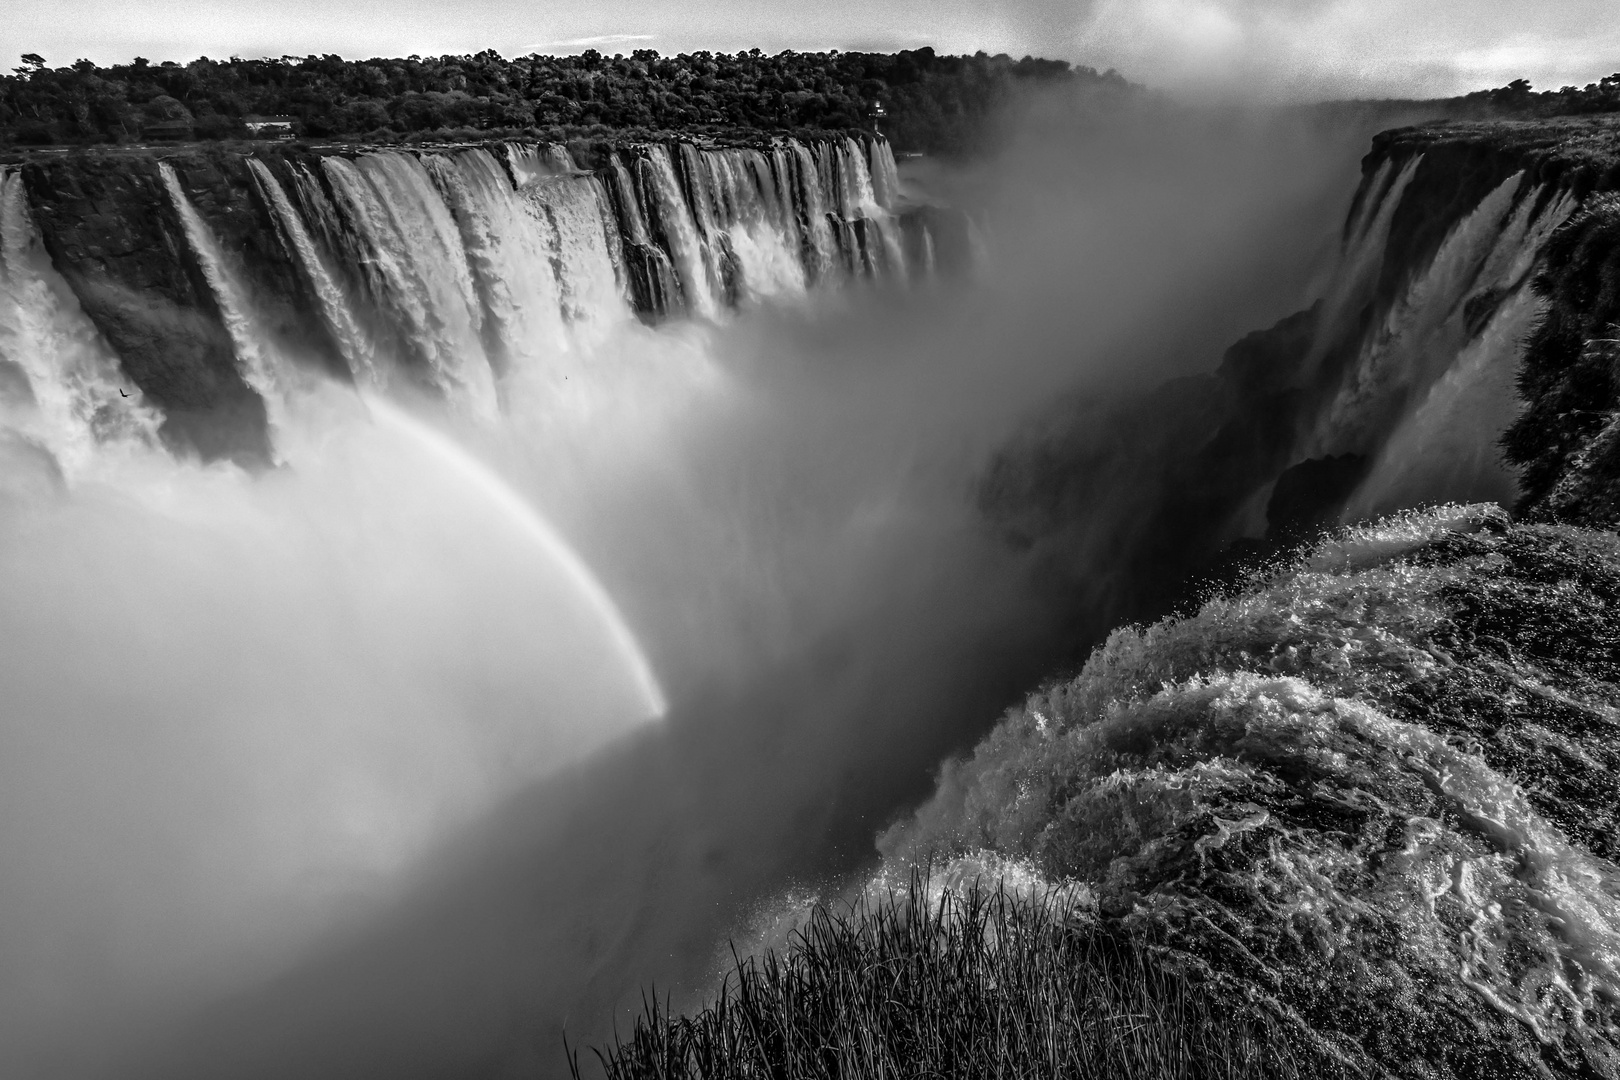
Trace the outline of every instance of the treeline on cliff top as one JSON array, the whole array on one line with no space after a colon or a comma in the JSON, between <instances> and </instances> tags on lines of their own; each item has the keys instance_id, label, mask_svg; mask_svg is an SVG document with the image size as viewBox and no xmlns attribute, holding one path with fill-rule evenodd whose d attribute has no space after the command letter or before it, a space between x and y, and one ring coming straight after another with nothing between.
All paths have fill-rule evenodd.
<instances>
[{"instance_id":1,"label":"treeline on cliff top","mask_svg":"<svg viewBox=\"0 0 1620 1080\"><path fill-rule=\"evenodd\" d=\"M346 60L337 55L151 63L144 58L103 68L86 59L55 69L33 53L0 82L0 145L33 146L143 142L154 138L219 139L245 137L248 117L290 116L297 135L314 138L359 138L381 142L426 138L519 137L559 139L633 130L731 133L879 128L901 148L941 153L965 149L979 137L983 121L1010 98L1035 85L1079 82L1125 89L1123 77L1052 60L1001 55L944 56L923 48L891 54L848 52L708 53L662 56L651 48L609 57L590 49L577 56L527 56L509 60L490 50L475 55Z\"/></svg>"},{"instance_id":2,"label":"treeline on cliff top","mask_svg":"<svg viewBox=\"0 0 1620 1080\"><path fill-rule=\"evenodd\" d=\"M1489 111L1498 111L1520 116L1558 116L1620 112L1620 71L1582 87L1567 85L1555 91L1535 91L1529 80L1517 79L1502 87L1473 93L1459 99L1466 106L1482 107Z\"/></svg>"}]
</instances>

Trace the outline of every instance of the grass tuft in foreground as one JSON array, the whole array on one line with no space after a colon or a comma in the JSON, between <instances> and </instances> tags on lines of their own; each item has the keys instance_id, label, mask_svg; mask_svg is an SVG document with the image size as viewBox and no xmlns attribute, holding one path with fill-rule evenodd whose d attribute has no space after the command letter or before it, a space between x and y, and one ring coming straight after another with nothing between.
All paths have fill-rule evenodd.
<instances>
[{"instance_id":1,"label":"grass tuft in foreground","mask_svg":"<svg viewBox=\"0 0 1620 1080\"><path fill-rule=\"evenodd\" d=\"M819 905L782 950L738 960L714 1001L693 1017L673 1016L649 999L629 1038L596 1055L610 1080L653 1078L1103 1077L1160 1078L1295 1077L1315 1072L1300 1065L1281 1027L1257 1014L1238 1017L1197 983L1162 967L1142 948L1109 935L1082 919L1069 918L1050 898L1023 896L1001 888L929 896L915 876L905 893L877 900L864 898L840 911ZM569 1059L575 1078L581 1075L577 1052Z\"/></svg>"}]
</instances>

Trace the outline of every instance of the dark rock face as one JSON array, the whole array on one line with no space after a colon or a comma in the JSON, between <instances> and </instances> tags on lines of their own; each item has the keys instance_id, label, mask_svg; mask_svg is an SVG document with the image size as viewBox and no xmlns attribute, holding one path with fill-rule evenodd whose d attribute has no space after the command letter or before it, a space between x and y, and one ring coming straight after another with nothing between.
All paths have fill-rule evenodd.
<instances>
[{"instance_id":1,"label":"dark rock face","mask_svg":"<svg viewBox=\"0 0 1620 1080\"><path fill-rule=\"evenodd\" d=\"M76 294L85 312L119 355L126 373L165 412L163 435L176 449L209 458L230 457L249 463L269 460L264 404L238 373L232 346L206 278L186 246L182 225L164 190L155 159L140 157L102 158L86 156L35 161L25 166L23 173L35 219L53 263Z\"/></svg>"},{"instance_id":2,"label":"dark rock face","mask_svg":"<svg viewBox=\"0 0 1620 1080\"><path fill-rule=\"evenodd\" d=\"M1365 455L1345 454L1307 460L1289 468L1279 476L1266 509L1268 535L1307 537L1333 525L1342 507L1368 472L1371 462Z\"/></svg>"},{"instance_id":3,"label":"dark rock face","mask_svg":"<svg viewBox=\"0 0 1620 1080\"><path fill-rule=\"evenodd\" d=\"M963 272L974 264L971 224L966 214L958 209L924 204L909 209L900 216L906 262L912 266L932 266L935 272L948 275Z\"/></svg>"},{"instance_id":4,"label":"dark rock face","mask_svg":"<svg viewBox=\"0 0 1620 1080\"><path fill-rule=\"evenodd\" d=\"M1523 496L1520 509L1533 517L1612 528L1620 521L1620 338L1620 194L1597 196L1555 235L1549 247L1546 266L1536 285L1549 308L1526 346L1519 386L1528 408L1503 438L1508 458L1521 467Z\"/></svg>"},{"instance_id":5,"label":"dark rock face","mask_svg":"<svg viewBox=\"0 0 1620 1080\"><path fill-rule=\"evenodd\" d=\"M1181 599L1186 579L1208 571L1229 540L1244 529L1244 508L1295 461L1296 445L1335 384L1325 375L1309 378L1304 364L1316 334L1319 312L1316 307L1249 335L1229 349L1216 372L1169 382L1132 400L1110 406L1084 402L1055 413L995 459L981 490L981 506L1016 544L1036 549L1036 556L1067 585L1088 594L1085 606L1107 613L1096 628L1155 615ZM1311 508L1314 519L1335 518L1351 491L1337 491ZM1113 568L1104 580L1084 571L1097 565Z\"/></svg>"}]
</instances>

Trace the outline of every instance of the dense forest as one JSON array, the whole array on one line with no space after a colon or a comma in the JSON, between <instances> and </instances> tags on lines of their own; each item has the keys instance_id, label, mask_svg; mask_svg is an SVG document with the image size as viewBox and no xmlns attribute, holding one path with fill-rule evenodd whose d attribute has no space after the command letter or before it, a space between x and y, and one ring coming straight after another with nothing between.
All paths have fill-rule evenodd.
<instances>
[{"instance_id":1,"label":"dense forest","mask_svg":"<svg viewBox=\"0 0 1620 1080\"><path fill-rule=\"evenodd\" d=\"M1116 73L1071 67L1067 62L999 55L943 56L925 48L892 54L846 52L661 55L652 49L608 57L590 49L577 56L529 56L507 60L491 50L472 55L350 61L335 55L152 63L144 58L103 68L86 59L54 70L33 53L0 82L0 145L37 146L245 137L247 117L293 117L295 134L307 138L363 138L369 141L511 137L556 139L641 131L732 133L878 127L901 148L938 152L964 149L978 139L984 119L1012 97L1036 85L1077 82L1124 90L1130 85Z\"/></svg>"},{"instance_id":2,"label":"dense forest","mask_svg":"<svg viewBox=\"0 0 1620 1080\"><path fill-rule=\"evenodd\" d=\"M576 138L653 136L670 131L733 137L754 133L876 127L903 150L953 153L981 144L986 120L1001 106L1034 87L1069 83L1125 93L1133 89L1119 74L1032 57L938 55L930 47L890 54L852 52L696 53L665 57L650 48L610 57L590 49L579 55L505 58L490 50L473 55L346 60L336 55L153 63L144 58L103 68L86 59L53 69L37 54L25 54L11 74L0 76L0 148L247 138L249 118L291 117L293 134L308 139L363 139L372 143L511 137L562 141ZM1525 79L1441 103L1460 115L1541 116L1620 111L1619 72L1587 86L1536 92Z\"/></svg>"},{"instance_id":3,"label":"dense forest","mask_svg":"<svg viewBox=\"0 0 1620 1080\"><path fill-rule=\"evenodd\" d=\"M1518 79L1503 87L1469 94L1461 100L1465 103L1511 114L1534 116L1574 115L1620 112L1620 71L1583 87L1565 86L1556 91L1535 91L1528 80Z\"/></svg>"}]
</instances>

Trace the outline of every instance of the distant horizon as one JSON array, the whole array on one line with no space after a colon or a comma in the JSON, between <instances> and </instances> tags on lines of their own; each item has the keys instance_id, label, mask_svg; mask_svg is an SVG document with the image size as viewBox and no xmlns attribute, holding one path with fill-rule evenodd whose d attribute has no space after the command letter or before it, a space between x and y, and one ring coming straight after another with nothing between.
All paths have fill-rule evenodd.
<instances>
[{"instance_id":1,"label":"distant horizon","mask_svg":"<svg viewBox=\"0 0 1620 1080\"><path fill-rule=\"evenodd\" d=\"M127 6L102 0L13 0L14 14L0 26L0 61L8 70L31 52L58 68L85 57L104 67L144 56L154 62L337 54L347 59L461 55L493 49L504 57L576 54L592 47L608 55L649 47L667 55L701 51L892 52L928 46L943 54L1033 55L1120 74L1153 89L1278 100L1344 100L1378 98L1445 98L1526 78L1539 90L1583 86L1620 69L1620 25L1609 0L1552 0L1538 5L1533 26L1511 0L1437 0L1417 10L1396 0L1013 0L986 7L964 0L827 0L811 9L777 0L743 0L697 9L630 0L569 7L547 0L520 6L511 0L472 0L452 6L416 0L357 0L337 8L312 0L289 0L273 9L236 0L176 0Z\"/></svg>"}]
</instances>

